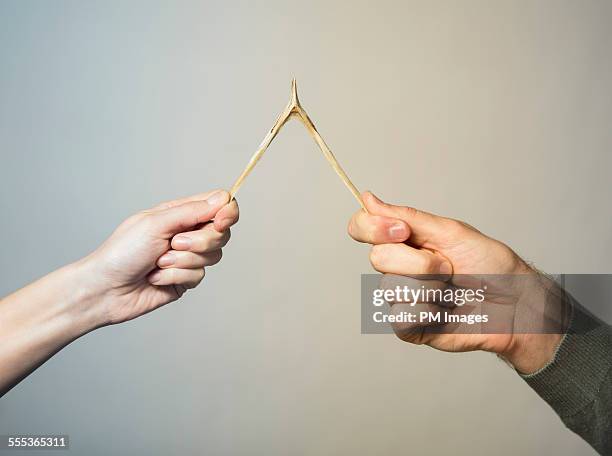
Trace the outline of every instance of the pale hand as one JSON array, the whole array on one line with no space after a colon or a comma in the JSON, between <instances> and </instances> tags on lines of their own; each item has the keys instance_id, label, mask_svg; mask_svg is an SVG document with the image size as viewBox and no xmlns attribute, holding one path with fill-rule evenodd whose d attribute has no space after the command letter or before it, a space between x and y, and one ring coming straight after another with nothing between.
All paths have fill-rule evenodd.
<instances>
[{"instance_id":1,"label":"pale hand","mask_svg":"<svg viewBox=\"0 0 612 456\"><path fill-rule=\"evenodd\" d=\"M113 324L132 319L177 299L188 289L197 286L204 277L206 267L216 264L222 257L222 249L230 238L230 227L238 220L238 206L226 191L219 190L161 204L151 209L135 214L122 223L104 244L80 262L82 269L86 271L86 284L100 299L95 305L99 311L99 319L102 324Z\"/></svg>"}]
</instances>

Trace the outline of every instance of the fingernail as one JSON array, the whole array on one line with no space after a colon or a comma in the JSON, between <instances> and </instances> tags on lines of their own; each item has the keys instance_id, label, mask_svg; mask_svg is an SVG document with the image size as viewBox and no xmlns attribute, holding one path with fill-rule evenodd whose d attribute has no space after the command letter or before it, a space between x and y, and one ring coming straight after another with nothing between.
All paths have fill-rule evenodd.
<instances>
[{"instance_id":1,"label":"fingernail","mask_svg":"<svg viewBox=\"0 0 612 456\"><path fill-rule=\"evenodd\" d=\"M219 204L223 201L227 199L224 191L218 191L210 195L207 199L207 201L210 205L214 206Z\"/></svg>"},{"instance_id":2,"label":"fingernail","mask_svg":"<svg viewBox=\"0 0 612 456\"><path fill-rule=\"evenodd\" d=\"M177 236L173 239L172 243L173 247L177 249L189 249L192 243L191 239L185 236Z\"/></svg>"},{"instance_id":3,"label":"fingernail","mask_svg":"<svg viewBox=\"0 0 612 456\"><path fill-rule=\"evenodd\" d=\"M163 267L169 266L175 263L175 256L173 253L169 252L159 258L158 262L158 266Z\"/></svg>"},{"instance_id":4,"label":"fingernail","mask_svg":"<svg viewBox=\"0 0 612 456\"><path fill-rule=\"evenodd\" d=\"M402 223L397 223L393 225L388 229L389 236L393 239L400 240L404 240L406 239L408 234L407 231L406 226Z\"/></svg>"},{"instance_id":5,"label":"fingernail","mask_svg":"<svg viewBox=\"0 0 612 456\"><path fill-rule=\"evenodd\" d=\"M161 270L158 270L152 274L149 279L150 283L154 284L160 281L162 272Z\"/></svg>"},{"instance_id":6,"label":"fingernail","mask_svg":"<svg viewBox=\"0 0 612 456\"><path fill-rule=\"evenodd\" d=\"M447 260L440 264L439 273L441 275L447 276L451 276L453 272L453 270L452 266Z\"/></svg>"}]
</instances>

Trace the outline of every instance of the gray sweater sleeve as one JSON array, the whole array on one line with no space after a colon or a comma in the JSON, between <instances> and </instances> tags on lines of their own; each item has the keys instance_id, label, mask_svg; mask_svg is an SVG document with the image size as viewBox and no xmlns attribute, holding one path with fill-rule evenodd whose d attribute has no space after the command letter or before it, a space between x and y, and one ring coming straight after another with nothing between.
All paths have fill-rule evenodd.
<instances>
[{"instance_id":1,"label":"gray sweater sleeve","mask_svg":"<svg viewBox=\"0 0 612 456\"><path fill-rule=\"evenodd\" d=\"M612 328L592 315L578 304L574 302L573 313L568 331L560 344L552 361L538 372L523 377L528 384L554 409L566 426L579 435L601 454L612 455Z\"/></svg>"}]
</instances>

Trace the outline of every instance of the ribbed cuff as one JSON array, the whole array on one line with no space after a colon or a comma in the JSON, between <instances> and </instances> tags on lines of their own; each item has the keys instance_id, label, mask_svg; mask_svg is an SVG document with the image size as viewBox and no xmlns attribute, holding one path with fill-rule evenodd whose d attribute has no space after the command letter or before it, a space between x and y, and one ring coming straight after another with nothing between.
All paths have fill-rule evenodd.
<instances>
[{"instance_id":1,"label":"ribbed cuff","mask_svg":"<svg viewBox=\"0 0 612 456\"><path fill-rule=\"evenodd\" d=\"M612 366L612 330L610 326L602 322L588 312L572 299L573 311L572 317L568 331L562 340L552 361L538 372L521 376L562 418L571 416L590 404L595 398L607 373Z\"/></svg>"}]
</instances>

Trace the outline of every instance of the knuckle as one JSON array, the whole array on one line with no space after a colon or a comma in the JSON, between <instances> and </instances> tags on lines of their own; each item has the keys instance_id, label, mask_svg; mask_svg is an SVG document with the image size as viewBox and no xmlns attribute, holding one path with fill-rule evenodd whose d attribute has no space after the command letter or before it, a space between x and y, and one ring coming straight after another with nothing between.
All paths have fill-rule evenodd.
<instances>
[{"instance_id":1,"label":"knuckle","mask_svg":"<svg viewBox=\"0 0 612 456\"><path fill-rule=\"evenodd\" d=\"M410 328L405 328L399 331L395 331L395 335L402 341L416 345L424 345L423 331L424 333L424 327L414 326Z\"/></svg>"},{"instance_id":2,"label":"knuckle","mask_svg":"<svg viewBox=\"0 0 612 456\"><path fill-rule=\"evenodd\" d=\"M193 285L194 287L198 285L203 279L205 275L205 271L204 268L196 270L195 279L193 282Z\"/></svg>"},{"instance_id":3,"label":"knuckle","mask_svg":"<svg viewBox=\"0 0 612 456\"><path fill-rule=\"evenodd\" d=\"M193 252L183 252L182 261L180 261L180 266L188 268L189 267L200 267L203 262L202 256L198 254Z\"/></svg>"},{"instance_id":4,"label":"knuckle","mask_svg":"<svg viewBox=\"0 0 612 456\"><path fill-rule=\"evenodd\" d=\"M203 267L202 269L198 269L196 272L196 280L198 284L202 279L203 279L205 275L205 271Z\"/></svg>"},{"instance_id":5,"label":"knuckle","mask_svg":"<svg viewBox=\"0 0 612 456\"><path fill-rule=\"evenodd\" d=\"M399 332L394 329L394 333L397 338L404 342L410 343L410 341L407 335L404 333Z\"/></svg>"},{"instance_id":6,"label":"knuckle","mask_svg":"<svg viewBox=\"0 0 612 456\"><path fill-rule=\"evenodd\" d=\"M373 246L370 251L369 258L369 260L372 266L376 269L376 268L379 263L379 257L378 250L375 248L378 246Z\"/></svg>"},{"instance_id":7,"label":"knuckle","mask_svg":"<svg viewBox=\"0 0 612 456\"><path fill-rule=\"evenodd\" d=\"M188 288L194 288L203 280L205 273L203 268L200 269L194 270L189 272L188 279L186 276L182 284Z\"/></svg>"},{"instance_id":8,"label":"knuckle","mask_svg":"<svg viewBox=\"0 0 612 456\"><path fill-rule=\"evenodd\" d=\"M433 255L434 254L428 254L424 256L423 256L420 273L425 274L431 274L437 272L436 269L437 262Z\"/></svg>"},{"instance_id":9,"label":"knuckle","mask_svg":"<svg viewBox=\"0 0 612 456\"><path fill-rule=\"evenodd\" d=\"M131 225L136 224L141 222L148 217L150 217L151 213L146 211L139 211L126 219L125 223Z\"/></svg>"},{"instance_id":10,"label":"knuckle","mask_svg":"<svg viewBox=\"0 0 612 456\"><path fill-rule=\"evenodd\" d=\"M165 275L165 280L166 282L173 283L176 279L176 270L173 268L169 268L171 269L165 269L162 274Z\"/></svg>"},{"instance_id":11,"label":"knuckle","mask_svg":"<svg viewBox=\"0 0 612 456\"><path fill-rule=\"evenodd\" d=\"M238 208L236 206L236 209L234 213L232 215L232 220L233 224L237 223L239 221L240 215Z\"/></svg>"},{"instance_id":12,"label":"knuckle","mask_svg":"<svg viewBox=\"0 0 612 456\"><path fill-rule=\"evenodd\" d=\"M387 236L383 235L386 231L386 221L383 217L377 216L370 216L367 221L368 222L365 227L364 234L368 241L368 242L373 243L378 239L383 239Z\"/></svg>"},{"instance_id":13,"label":"knuckle","mask_svg":"<svg viewBox=\"0 0 612 456\"><path fill-rule=\"evenodd\" d=\"M198 231L200 232L195 232L190 235L192 242L192 246L190 250L194 252L200 252L204 251L208 248L211 243L211 240L207 233L203 231Z\"/></svg>"},{"instance_id":14,"label":"knuckle","mask_svg":"<svg viewBox=\"0 0 612 456\"><path fill-rule=\"evenodd\" d=\"M233 219L233 223L237 223L239 221L240 217L240 210L237 202L234 200L231 205L230 208L230 215Z\"/></svg>"},{"instance_id":15,"label":"knuckle","mask_svg":"<svg viewBox=\"0 0 612 456\"><path fill-rule=\"evenodd\" d=\"M405 206L401 208L401 212L402 218L406 219L410 219L414 218L419 215L419 210L413 207L407 206Z\"/></svg>"},{"instance_id":16,"label":"knuckle","mask_svg":"<svg viewBox=\"0 0 612 456\"><path fill-rule=\"evenodd\" d=\"M155 213L148 212L144 211L136 215L136 222L146 230L150 230L154 228L156 221Z\"/></svg>"},{"instance_id":17,"label":"knuckle","mask_svg":"<svg viewBox=\"0 0 612 456\"><path fill-rule=\"evenodd\" d=\"M370 261L372 265L375 269L380 271L381 268L383 268L387 260L388 255L387 248L383 245L374 245L370 252Z\"/></svg>"},{"instance_id":18,"label":"knuckle","mask_svg":"<svg viewBox=\"0 0 612 456\"><path fill-rule=\"evenodd\" d=\"M231 237L231 231L228 227L228 229L224 231L219 239L218 244L219 246L223 246L227 244L229 241Z\"/></svg>"},{"instance_id":19,"label":"knuckle","mask_svg":"<svg viewBox=\"0 0 612 456\"><path fill-rule=\"evenodd\" d=\"M464 231L467 229L476 230L468 224L460 220L454 219L446 219L444 223L445 223L446 229L448 231L451 233L459 233Z\"/></svg>"},{"instance_id":20,"label":"knuckle","mask_svg":"<svg viewBox=\"0 0 612 456\"><path fill-rule=\"evenodd\" d=\"M349 221L347 227L347 231L350 236L354 239L356 238L355 233L356 229L355 226L354 215Z\"/></svg>"},{"instance_id":21,"label":"knuckle","mask_svg":"<svg viewBox=\"0 0 612 456\"><path fill-rule=\"evenodd\" d=\"M402 340L409 342L413 337L414 339L415 334L420 332L420 325L417 323L406 321L393 321L390 325L395 335ZM394 304L391 308L391 313L395 316L399 316L406 311L411 312L410 305L406 304Z\"/></svg>"},{"instance_id":22,"label":"knuckle","mask_svg":"<svg viewBox=\"0 0 612 456\"><path fill-rule=\"evenodd\" d=\"M223 250L219 249L203 255L202 260L203 265L207 266L211 266L216 264L221 260L222 256L222 251Z\"/></svg>"},{"instance_id":23,"label":"knuckle","mask_svg":"<svg viewBox=\"0 0 612 456\"><path fill-rule=\"evenodd\" d=\"M413 337L414 339L415 326L411 326L407 324L397 323L391 323L391 327L395 335L401 340L405 342L410 342Z\"/></svg>"},{"instance_id":24,"label":"knuckle","mask_svg":"<svg viewBox=\"0 0 612 456\"><path fill-rule=\"evenodd\" d=\"M165 210L170 208L174 206L173 202L170 200L159 203L158 205L154 207L154 209L161 210Z\"/></svg>"}]
</instances>

